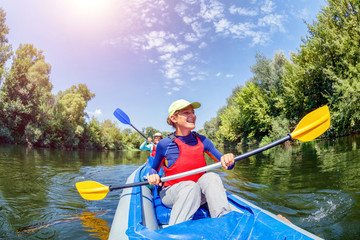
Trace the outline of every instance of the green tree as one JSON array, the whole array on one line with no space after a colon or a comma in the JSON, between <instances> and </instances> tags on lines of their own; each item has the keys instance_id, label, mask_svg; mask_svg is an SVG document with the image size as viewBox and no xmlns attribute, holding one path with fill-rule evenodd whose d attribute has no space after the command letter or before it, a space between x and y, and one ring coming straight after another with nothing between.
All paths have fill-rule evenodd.
<instances>
[{"instance_id":1,"label":"green tree","mask_svg":"<svg viewBox=\"0 0 360 240\"><path fill-rule=\"evenodd\" d=\"M303 113L326 104L330 104L330 109L332 113L332 134L345 134L359 132L360 116L360 106L359 102L360 94L359 84L360 70L360 5L358 0L328 0L328 5L324 7L312 24L307 24L309 34L303 41L298 54L293 54L291 59L294 65L288 67L284 78L286 87L285 98L290 101L284 103L295 112Z\"/></svg>"},{"instance_id":2,"label":"green tree","mask_svg":"<svg viewBox=\"0 0 360 240\"><path fill-rule=\"evenodd\" d=\"M27 142L31 144L41 136L41 122L45 120L45 114L46 105L50 102L52 97L51 93L52 85L49 81L50 65L45 62L41 51L39 51L30 44L21 44L15 54L9 73L2 85L0 97L3 105L2 108L3 113L1 117L1 121L11 134L12 140L18 143L22 143Z\"/></svg>"},{"instance_id":3,"label":"green tree","mask_svg":"<svg viewBox=\"0 0 360 240\"><path fill-rule=\"evenodd\" d=\"M130 130L132 129L126 128L121 131L121 138L124 145L126 149L138 149L143 141L142 137L140 138L139 134L135 131Z\"/></svg>"},{"instance_id":4,"label":"green tree","mask_svg":"<svg viewBox=\"0 0 360 240\"><path fill-rule=\"evenodd\" d=\"M282 95L284 90L282 78L285 71L285 65L289 62L283 52L279 51L280 52L276 52L273 59L268 59L263 55L258 53L255 57L257 61L254 65L250 67L253 73L253 77L249 80L258 85L262 93L265 94L272 116L276 116L280 114L283 110L282 99Z\"/></svg>"},{"instance_id":5,"label":"green tree","mask_svg":"<svg viewBox=\"0 0 360 240\"><path fill-rule=\"evenodd\" d=\"M7 61L11 56L11 45L8 44L8 41L7 36L9 32L9 27L5 24L6 20L6 14L2 8L0 8L0 88L5 72L5 65ZM4 104L0 97L0 142L12 142L13 140L12 136L11 135L11 131L4 121L5 119Z\"/></svg>"},{"instance_id":6,"label":"green tree","mask_svg":"<svg viewBox=\"0 0 360 240\"><path fill-rule=\"evenodd\" d=\"M246 82L246 86L242 87L236 87L233 91L232 95L227 99L227 106L218 113L219 120L213 119L211 125L209 121L205 124L206 128L205 132L209 134L210 138L213 138L216 127L220 130L215 134L218 142L226 143L226 141L235 142L242 142L242 144L255 143L259 141L265 136L274 130L278 131L280 126L284 126L284 124L273 124L274 121L279 123L278 116L282 114L284 103L282 96L284 89L282 78L285 71L285 67L289 62L282 52L277 52L274 56L274 60L266 58L262 53L255 56L257 61L251 68L253 76L250 80Z\"/></svg>"},{"instance_id":7,"label":"green tree","mask_svg":"<svg viewBox=\"0 0 360 240\"><path fill-rule=\"evenodd\" d=\"M69 122L75 125L83 125L87 115L85 111L87 104L96 94L91 93L85 84L80 84L77 86L73 85L68 89L63 92L60 91L58 94L58 104L63 106L64 113Z\"/></svg>"},{"instance_id":8,"label":"green tree","mask_svg":"<svg viewBox=\"0 0 360 240\"><path fill-rule=\"evenodd\" d=\"M239 142L240 140L245 144L250 140L251 142L255 142L268 133L271 126L271 122L270 109L265 96L257 85L252 82L247 82L245 87L242 88L236 95L233 100L235 103L226 108L220 116L221 122L220 131L227 140Z\"/></svg>"},{"instance_id":9,"label":"green tree","mask_svg":"<svg viewBox=\"0 0 360 240\"><path fill-rule=\"evenodd\" d=\"M220 122L217 130L219 130L216 135L216 139L220 142L224 143L226 141L235 141L239 138L238 134L240 131L239 119L238 117L240 113L235 100L237 94L241 91L242 87L237 85L233 90L231 95L227 100L227 105L223 107L217 112L217 116ZM212 138L211 132L208 133L206 132L207 136L208 134L211 140ZM212 125L215 127L217 125ZM204 129L207 130L208 128Z\"/></svg>"},{"instance_id":10,"label":"green tree","mask_svg":"<svg viewBox=\"0 0 360 240\"><path fill-rule=\"evenodd\" d=\"M360 128L360 50L360 2L355 0L332 1L332 0L322 13L318 17L319 27L323 24L327 27L326 31L328 31L332 34L326 38L319 34L325 45L328 49L325 48L324 54L329 55L332 61L324 68L324 72L333 82L331 94L326 94L333 112L333 129L339 135L359 132Z\"/></svg>"},{"instance_id":11,"label":"green tree","mask_svg":"<svg viewBox=\"0 0 360 240\"><path fill-rule=\"evenodd\" d=\"M284 53L280 51L274 54L274 59L270 59L266 58L263 54L257 53L255 57L257 61L254 65L250 67L254 75L250 80L258 85L263 93L270 97L273 93L274 94L278 95L282 93L282 83L281 79L285 69L284 65L288 61Z\"/></svg>"},{"instance_id":12,"label":"green tree","mask_svg":"<svg viewBox=\"0 0 360 240\"><path fill-rule=\"evenodd\" d=\"M206 136L210 139L215 140L217 138L216 135L217 131L219 130L220 122L220 118L218 117L213 117L211 120L204 123L204 129L203 127L204 135ZM200 134L200 131L199 132Z\"/></svg>"},{"instance_id":13,"label":"green tree","mask_svg":"<svg viewBox=\"0 0 360 240\"><path fill-rule=\"evenodd\" d=\"M115 123L114 123L109 120L105 120L104 122L100 124L101 129L102 133L101 143L103 148L110 150L118 149L122 149L123 147L123 138L121 135L120 130Z\"/></svg>"},{"instance_id":14,"label":"green tree","mask_svg":"<svg viewBox=\"0 0 360 240\"><path fill-rule=\"evenodd\" d=\"M68 89L63 92L61 91L57 94L56 99L56 103L52 111L53 118L52 123L54 130L51 131L51 136L50 138L55 140L60 138L60 142L62 142L64 147L69 148L77 148L81 146L86 146L89 139L89 135L87 135L86 131L88 127L85 121L86 114L85 110L88 101L92 99L96 94L91 93L85 84L80 84L77 86L73 85Z\"/></svg>"},{"instance_id":15,"label":"green tree","mask_svg":"<svg viewBox=\"0 0 360 240\"><path fill-rule=\"evenodd\" d=\"M87 128L88 143L88 147L91 148L102 149L101 139L102 137L101 126L99 122L96 119L92 118Z\"/></svg>"},{"instance_id":16,"label":"green tree","mask_svg":"<svg viewBox=\"0 0 360 240\"><path fill-rule=\"evenodd\" d=\"M6 14L2 8L0 8L0 85L2 81L5 71L5 65L7 61L11 56L12 54L11 49L11 45L9 44L8 43L7 35L9 34L9 29L7 25L5 24L6 20Z\"/></svg>"},{"instance_id":17,"label":"green tree","mask_svg":"<svg viewBox=\"0 0 360 240\"><path fill-rule=\"evenodd\" d=\"M142 131L146 137L154 138L153 137L154 134L159 132L160 133L164 136L162 137L167 137L169 134L169 132L162 132L150 126L149 127L143 128ZM143 138L142 136L142 140L146 140Z\"/></svg>"}]
</instances>

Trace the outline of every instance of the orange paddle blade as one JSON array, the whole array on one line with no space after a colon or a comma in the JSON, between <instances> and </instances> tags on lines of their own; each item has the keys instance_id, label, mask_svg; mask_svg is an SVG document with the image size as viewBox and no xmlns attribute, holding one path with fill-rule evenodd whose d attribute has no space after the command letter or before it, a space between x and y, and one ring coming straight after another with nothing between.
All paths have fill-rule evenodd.
<instances>
[{"instance_id":1,"label":"orange paddle blade","mask_svg":"<svg viewBox=\"0 0 360 240\"><path fill-rule=\"evenodd\" d=\"M84 182L80 182L76 183L76 187L78 191L81 196L82 197L87 200L100 200L104 198L107 194L109 191L109 187L101 184L97 182L93 181L82 181Z\"/></svg>"},{"instance_id":2,"label":"orange paddle blade","mask_svg":"<svg viewBox=\"0 0 360 240\"><path fill-rule=\"evenodd\" d=\"M316 138L322 134L329 128L330 124L330 114L328 106L324 106L319 108L307 114L299 123L293 132L290 134L293 139L297 139L304 142L310 141Z\"/></svg>"}]
</instances>

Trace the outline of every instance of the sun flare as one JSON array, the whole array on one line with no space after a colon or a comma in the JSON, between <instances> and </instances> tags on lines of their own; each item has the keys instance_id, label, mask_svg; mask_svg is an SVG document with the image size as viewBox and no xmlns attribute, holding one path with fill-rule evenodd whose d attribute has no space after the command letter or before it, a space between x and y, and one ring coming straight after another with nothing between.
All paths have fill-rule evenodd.
<instances>
[{"instance_id":1,"label":"sun flare","mask_svg":"<svg viewBox=\"0 0 360 240\"><path fill-rule=\"evenodd\" d=\"M96 8L95 9L100 7L105 4L106 4L107 1L99 0L74 0L74 6L80 9L89 10Z\"/></svg>"},{"instance_id":2,"label":"sun flare","mask_svg":"<svg viewBox=\"0 0 360 240\"><path fill-rule=\"evenodd\" d=\"M111 6L113 6L114 2L113 0L73 0L72 3L73 11L79 14L79 15L88 16L97 16L105 14L105 16L107 12L111 10Z\"/></svg>"}]
</instances>

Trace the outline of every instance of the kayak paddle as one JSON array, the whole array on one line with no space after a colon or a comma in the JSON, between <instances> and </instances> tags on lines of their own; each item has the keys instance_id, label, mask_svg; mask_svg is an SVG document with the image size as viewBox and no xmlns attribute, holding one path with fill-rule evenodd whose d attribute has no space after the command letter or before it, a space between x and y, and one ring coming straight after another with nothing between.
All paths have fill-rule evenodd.
<instances>
[{"instance_id":1,"label":"kayak paddle","mask_svg":"<svg viewBox=\"0 0 360 240\"><path fill-rule=\"evenodd\" d=\"M140 134L146 139L148 138L141 132L131 124L130 119L125 112L124 113L121 109L117 108L114 112L113 115L114 113L114 115L118 120L124 124L130 125L132 127Z\"/></svg>"},{"instance_id":2,"label":"kayak paddle","mask_svg":"<svg viewBox=\"0 0 360 240\"><path fill-rule=\"evenodd\" d=\"M234 158L235 162L249 157L276 146L289 140L296 139L305 142L310 141L318 137L328 129L330 125L330 114L328 106L323 106L307 114L299 123L293 132L282 138L266 145L240 155ZM114 186L106 186L94 181L84 181L76 183L76 187L81 196L85 199L90 200L100 200L104 198L109 191L126 188L148 185L147 181L138 182ZM207 166L185 172L161 178L161 182L164 182L211 170L221 167L221 161Z\"/></svg>"}]
</instances>

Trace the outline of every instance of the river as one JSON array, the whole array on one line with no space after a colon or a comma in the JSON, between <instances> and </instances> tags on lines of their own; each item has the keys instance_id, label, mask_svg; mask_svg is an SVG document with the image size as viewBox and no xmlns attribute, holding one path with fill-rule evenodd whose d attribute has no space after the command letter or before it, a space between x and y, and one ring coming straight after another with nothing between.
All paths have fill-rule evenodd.
<instances>
[{"instance_id":1,"label":"river","mask_svg":"<svg viewBox=\"0 0 360 240\"><path fill-rule=\"evenodd\" d=\"M107 152L75 151L27 148L22 146L0 145L0 239L107 239L121 190L108 193L104 199L99 201L90 201L82 199L75 188L76 181L93 180L106 185L125 183L127 177L140 165L146 161L148 153L139 151L127 152ZM283 215L293 223L325 239L360 239L360 135L330 140L318 140L291 147L278 146L265 152L236 163L235 169L229 171L221 169L216 170L221 176L227 190L241 196L261 207L274 213Z\"/></svg>"}]
</instances>

